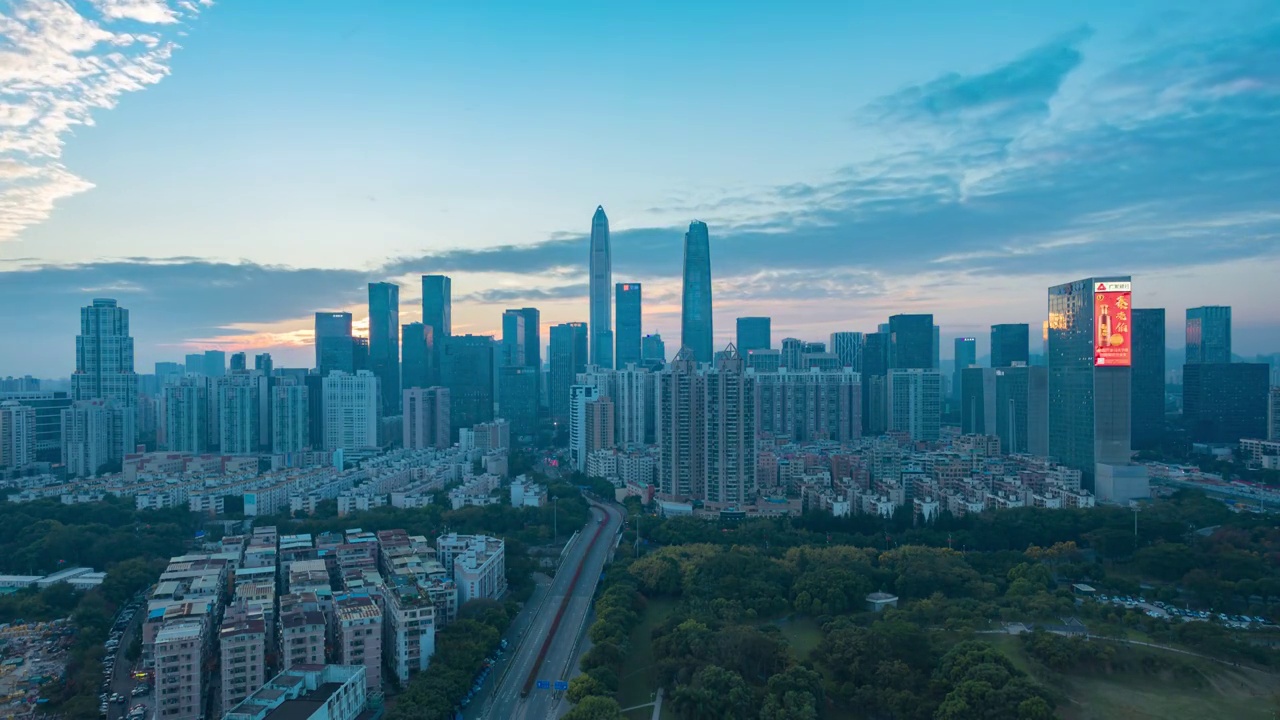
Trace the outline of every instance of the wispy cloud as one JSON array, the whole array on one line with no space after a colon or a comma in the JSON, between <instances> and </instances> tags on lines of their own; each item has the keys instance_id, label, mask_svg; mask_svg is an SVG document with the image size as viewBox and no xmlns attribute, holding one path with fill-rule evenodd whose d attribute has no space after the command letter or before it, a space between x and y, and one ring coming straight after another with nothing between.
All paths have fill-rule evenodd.
<instances>
[{"instance_id":1,"label":"wispy cloud","mask_svg":"<svg viewBox=\"0 0 1280 720\"><path fill-rule=\"evenodd\" d=\"M76 175L61 163L63 143L76 126L93 125L93 112L114 107L120 96L157 83L168 74L170 58L177 47L168 36L210 3L171 5L164 0L97 0L84 7L61 0L15 0L7 12L0 12L0 136L0 241L14 238L21 231L48 218L58 201L94 187L90 181Z\"/></svg>"}]
</instances>

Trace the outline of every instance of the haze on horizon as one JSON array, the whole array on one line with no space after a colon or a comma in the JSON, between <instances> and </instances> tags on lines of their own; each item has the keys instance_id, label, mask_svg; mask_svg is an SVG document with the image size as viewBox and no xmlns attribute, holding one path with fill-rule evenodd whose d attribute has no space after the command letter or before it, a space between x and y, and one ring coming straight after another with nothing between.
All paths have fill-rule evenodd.
<instances>
[{"instance_id":1,"label":"haze on horizon","mask_svg":"<svg viewBox=\"0 0 1280 720\"><path fill-rule=\"evenodd\" d=\"M823 339L833 330L869 330L896 312L933 312L942 328L944 356L956 335L978 336L982 355L991 323L1042 321L1046 286L1094 274L1132 274L1138 306L1167 308L1169 344L1178 345L1186 306L1233 305L1239 355L1280 351L1274 278L1280 275L1280 5L1263 2L1161 2L985 3L970 12L923 0L870 9L822 2L798 8L759 2L605 6L570 1L544 6L450 2L384 6L98 0L88 2L15 0L0 3L0 84L0 294L9 342L0 343L0 375L66 376L72 370L78 306L109 296L130 310L139 369L203 348L273 352L280 367L310 364L312 312L347 308L363 319L366 282L401 282L401 322L416 320L420 273L453 276L455 332L497 333L503 307L538 306L545 325L587 318L588 239L593 209L603 204L612 229L613 281L645 284L645 332L678 339L682 238L694 218L709 224L718 346L731 341L735 316L770 314L775 335Z\"/></svg>"}]
</instances>

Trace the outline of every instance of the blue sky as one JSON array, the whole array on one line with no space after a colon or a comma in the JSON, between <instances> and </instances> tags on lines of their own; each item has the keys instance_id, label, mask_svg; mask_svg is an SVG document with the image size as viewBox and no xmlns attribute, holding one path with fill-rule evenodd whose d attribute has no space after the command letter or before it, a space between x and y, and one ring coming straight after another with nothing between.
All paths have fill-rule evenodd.
<instances>
[{"instance_id":1,"label":"blue sky","mask_svg":"<svg viewBox=\"0 0 1280 720\"><path fill-rule=\"evenodd\" d=\"M547 323L585 319L586 234L595 205L604 204L614 230L615 279L646 282L646 330L676 341L682 229L695 217L711 225L718 342L729 342L736 315L773 314L776 341L788 335L817 339L834 330L869 330L894 312L935 312L946 336L984 335L990 323L1043 321L1046 285L1094 274L1132 273L1138 305L1168 307L1173 346L1185 306L1233 304L1239 353L1280 351L1276 278L1280 257L1280 7L1273 2L987 2L807 3L365 2L97 0L11 0L0 10L0 301L12 342L0 343L0 374L64 375L72 369L77 307L105 294L131 308L140 371L196 348L269 349L291 366L308 362L311 312L340 307L362 314L365 282L400 279L404 322L416 319L416 274L441 271L455 276L455 327L494 333L502 307L538 304Z\"/></svg>"}]
</instances>

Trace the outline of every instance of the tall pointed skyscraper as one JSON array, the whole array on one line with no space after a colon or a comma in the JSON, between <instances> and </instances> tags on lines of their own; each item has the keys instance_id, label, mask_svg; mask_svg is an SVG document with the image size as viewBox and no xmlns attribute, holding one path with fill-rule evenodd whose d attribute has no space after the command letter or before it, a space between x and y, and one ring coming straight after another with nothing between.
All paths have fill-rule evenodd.
<instances>
[{"instance_id":1,"label":"tall pointed skyscraper","mask_svg":"<svg viewBox=\"0 0 1280 720\"><path fill-rule=\"evenodd\" d=\"M702 221L693 221L685 237L683 269L681 345L691 350L694 359L700 363L710 363L713 358L712 294L708 227Z\"/></svg>"},{"instance_id":2,"label":"tall pointed skyscraper","mask_svg":"<svg viewBox=\"0 0 1280 720\"><path fill-rule=\"evenodd\" d=\"M602 206L598 206L592 218L589 265L589 326L591 363L604 368L613 368L613 336L611 324L611 293L613 289L611 269L611 255L608 220Z\"/></svg>"}]
</instances>

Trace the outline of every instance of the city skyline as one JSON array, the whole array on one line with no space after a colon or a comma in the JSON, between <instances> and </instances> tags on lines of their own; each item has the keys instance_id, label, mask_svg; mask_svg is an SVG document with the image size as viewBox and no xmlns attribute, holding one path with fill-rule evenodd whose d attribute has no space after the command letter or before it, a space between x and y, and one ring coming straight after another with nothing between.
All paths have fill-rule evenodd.
<instances>
[{"instance_id":1,"label":"city skyline","mask_svg":"<svg viewBox=\"0 0 1280 720\"><path fill-rule=\"evenodd\" d=\"M295 53L267 53L255 40L291 16L281 8L150 4L98 3L109 12L19 1L6 40L30 56L23 79L38 89L13 101L27 118L2 140L12 162L0 188L0 301L21 310L6 318L21 341L0 346L0 375L69 376L75 310L105 296L131 309L138 367L209 349L272 353L281 367L306 365L315 310L352 311L356 334L367 334L366 283L390 281L401 286L401 324L418 321L418 275L436 273L455 279L455 333L498 334L504 307L538 306L547 326L588 319L585 212L599 204L611 208L612 275L645 284L644 334L662 333L672 355L678 349L682 228L697 217L708 222L714 259L716 349L732 341L736 317L770 315L775 336L824 340L831 332L868 331L893 313L934 313L946 357L956 336L975 336L984 356L990 324L1027 323L1039 350L1043 289L1067 278L1121 273L1135 277L1139 306L1166 308L1168 345L1178 348L1187 307L1233 306L1233 349L1243 357L1280 350L1280 326L1259 288L1280 269L1276 214L1265 189L1280 180L1280 144L1272 132L1278 88L1256 70L1275 56L1276 8L1231 2L1209 15L1191 3L1073 4L1008 14L989 7L957 22L946 14L830 7L806 14L762 6L672 9L683 27L670 38L641 28L624 8L576 19L610 27L637 51L609 55L587 76L541 59L520 73L528 47L504 35L534 14L414 8L402 16L371 11L348 43L391 38L342 77L366 111L334 110L314 78L283 98L269 81L249 81L249 70L287 82L314 77L315 43L348 31L337 11L316 13L316 37ZM426 62L460 67L458 78L424 76L421 96L468 109L435 113L433 129L455 147L404 130L424 107L389 95L378 81L390 60L437 33L467 38L495 53L483 64L453 63L449 42ZM713 24L729 43L758 48L762 32L787 60L768 70L735 54L691 68L654 60L698 28ZM654 107L625 120L565 116L564 91L589 82L605 103ZM109 47L122 58L90 79L61 77L51 69L107 56ZM528 126L476 126L475 111L494 118L526 105ZM319 133L362 138L362 151L326 155ZM711 134L669 111L692 96ZM573 33L565 52L598 51L599 33ZM594 81L641 67L652 70L626 88ZM321 158L345 167L339 187L322 186ZM53 32L71 26L100 41L85 50ZM763 105L808 108L803 128ZM494 98L468 107L461 85L477 86ZM627 173L582 173L603 157ZM848 69L872 63L886 72L869 80ZM247 105L228 100L244 93L256 123L238 122ZM235 68L221 64L232 47L246 50ZM280 141L304 118L317 128ZM691 181L685 159L697 151L699 172ZM912 38L895 50L876 37ZM494 195L503 197L503 213L485 210ZM42 104L44 91L66 102Z\"/></svg>"}]
</instances>

